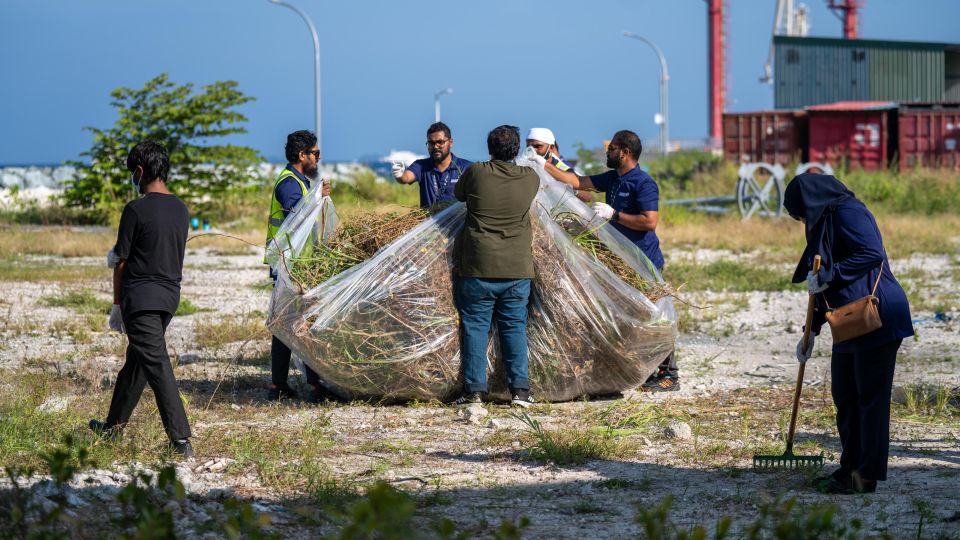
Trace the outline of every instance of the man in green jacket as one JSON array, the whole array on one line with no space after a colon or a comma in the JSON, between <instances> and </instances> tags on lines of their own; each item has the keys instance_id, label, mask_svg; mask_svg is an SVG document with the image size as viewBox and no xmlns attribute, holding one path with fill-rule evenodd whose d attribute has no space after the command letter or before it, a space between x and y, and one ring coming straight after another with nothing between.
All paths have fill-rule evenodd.
<instances>
[{"instance_id":1,"label":"man in green jacket","mask_svg":"<svg viewBox=\"0 0 960 540\"><path fill-rule=\"evenodd\" d=\"M461 320L462 354L465 386L463 395L454 403L466 405L481 402L488 389L486 379L488 336L492 318L498 330L513 406L528 407L534 402L529 390L526 325L528 304L534 272L532 250L531 204L539 188L539 178L533 169L516 165L513 161L519 153L520 137L517 127L504 125L490 131L487 140L491 161L475 163L463 174L455 189L455 197L467 205L466 221L459 240L455 263L460 273L454 289Z\"/></svg>"}]
</instances>

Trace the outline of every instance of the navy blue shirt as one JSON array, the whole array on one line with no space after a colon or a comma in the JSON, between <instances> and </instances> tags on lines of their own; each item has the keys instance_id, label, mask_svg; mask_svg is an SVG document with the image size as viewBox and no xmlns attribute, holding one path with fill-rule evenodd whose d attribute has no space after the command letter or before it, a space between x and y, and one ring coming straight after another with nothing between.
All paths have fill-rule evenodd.
<instances>
[{"instance_id":1,"label":"navy blue shirt","mask_svg":"<svg viewBox=\"0 0 960 540\"><path fill-rule=\"evenodd\" d=\"M606 203L616 210L626 214L638 214L648 211L658 211L659 191L657 184L648 174L636 166L621 177L614 169L601 174L590 176L590 180L597 190L604 192ZM657 269L662 270L664 261L656 231L639 231L626 227L620 223L610 222L614 227L631 241L647 256Z\"/></svg>"},{"instance_id":2,"label":"navy blue shirt","mask_svg":"<svg viewBox=\"0 0 960 540\"><path fill-rule=\"evenodd\" d=\"M828 289L817 296L817 305L811 330L817 335L826 321L824 315L828 303L831 308L837 308L871 294L881 266L882 272L876 292L882 327L866 335L833 345L833 352L842 353L865 352L914 334L907 296L892 273L882 242L882 238L874 217L860 201L850 198L839 203L832 220L833 234L832 245L822 246L827 253L821 253L824 262L821 271L821 281L828 284Z\"/></svg>"},{"instance_id":3,"label":"navy blue shirt","mask_svg":"<svg viewBox=\"0 0 960 540\"><path fill-rule=\"evenodd\" d=\"M415 161L406 169L413 173L419 185L420 193L420 207L425 208L442 201L456 201L454 194L454 189L460 177L473 162L460 158L451 153L451 162L445 171L441 172L437 168L432 158L426 158Z\"/></svg>"},{"instance_id":4,"label":"navy blue shirt","mask_svg":"<svg viewBox=\"0 0 960 540\"><path fill-rule=\"evenodd\" d=\"M276 196L283 209L283 217L285 220L289 213L301 199L303 195L301 188L294 178L288 177L279 183L275 188ZM298 171L292 166L288 164L285 169L292 172L303 182L308 191L311 186L310 180Z\"/></svg>"}]
</instances>

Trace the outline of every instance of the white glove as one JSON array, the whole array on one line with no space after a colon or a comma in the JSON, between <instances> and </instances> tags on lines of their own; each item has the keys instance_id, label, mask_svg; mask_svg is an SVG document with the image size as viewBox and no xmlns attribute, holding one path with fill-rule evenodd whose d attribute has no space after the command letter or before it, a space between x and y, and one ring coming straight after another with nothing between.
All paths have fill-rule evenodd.
<instances>
[{"instance_id":1,"label":"white glove","mask_svg":"<svg viewBox=\"0 0 960 540\"><path fill-rule=\"evenodd\" d=\"M815 340L815 336L811 333L808 339L808 344L806 352L802 351L803 341L802 335L797 344L796 349L796 355L798 362L802 364L811 358L814 347Z\"/></svg>"},{"instance_id":2,"label":"white glove","mask_svg":"<svg viewBox=\"0 0 960 540\"><path fill-rule=\"evenodd\" d=\"M541 168L545 167L546 159L535 151L532 146L527 146L524 152L522 157L532 162L536 163L537 166Z\"/></svg>"},{"instance_id":3,"label":"white glove","mask_svg":"<svg viewBox=\"0 0 960 540\"><path fill-rule=\"evenodd\" d=\"M610 205L603 203L597 202L592 205L592 209L595 214L600 217L606 220L610 220L614 213L614 209Z\"/></svg>"},{"instance_id":4,"label":"white glove","mask_svg":"<svg viewBox=\"0 0 960 540\"><path fill-rule=\"evenodd\" d=\"M808 286L808 290L810 294L816 294L820 293L824 291L828 288L828 284L820 282L820 275L808 271L807 282Z\"/></svg>"},{"instance_id":5,"label":"white glove","mask_svg":"<svg viewBox=\"0 0 960 540\"><path fill-rule=\"evenodd\" d=\"M109 328L116 331L120 333L125 333L120 306L117 304L113 304L111 310L108 320L108 324Z\"/></svg>"},{"instance_id":6,"label":"white glove","mask_svg":"<svg viewBox=\"0 0 960 540\"><path fill-rule=\"evenodd\" d=\"M115 268L120 261L120 259L115 253L113 247L108 252L106 256L106 263L108 268Z\"/></svg>"},{"instance_id":7,"label":"white glove","mask_svg":"<svg viewBox=\"0 0 960 540\"><path fill-rule=\"evenodd\" d=\"M406 170L406 168L403 162L396 161L392 163L391 171L395 179L398 180L401 178Z\"/></svg>"}]
</instances>

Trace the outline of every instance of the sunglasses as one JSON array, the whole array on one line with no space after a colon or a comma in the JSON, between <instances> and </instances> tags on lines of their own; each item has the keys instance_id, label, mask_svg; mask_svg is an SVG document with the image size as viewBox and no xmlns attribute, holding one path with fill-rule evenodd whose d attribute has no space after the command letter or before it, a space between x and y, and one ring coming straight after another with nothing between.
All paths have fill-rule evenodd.
<instances>
[{"instance_id":1,"label":"sunglasses","mask_svg":"<svg viewBox=\"0 0 960 540\"><path fill-rule=\"evenodd\" d=\"M318 149L316 150L311 150L305 151L302 153L307 154L312 154L315 158L319 159L320 155L320 150Z\"/></svg>"},{"instance_id":2,"label":"sunglasses","mask_svg":"<svg viewBox=\"0 0 960 540\"><path fill-rule=\"evenodd\" d=\"M426 145L429 147L438 147L442 146L451 140L449 139L439 139L441 140L436 140L432 141L430 140L426 141Z\"/></svg>"}]
</instances>

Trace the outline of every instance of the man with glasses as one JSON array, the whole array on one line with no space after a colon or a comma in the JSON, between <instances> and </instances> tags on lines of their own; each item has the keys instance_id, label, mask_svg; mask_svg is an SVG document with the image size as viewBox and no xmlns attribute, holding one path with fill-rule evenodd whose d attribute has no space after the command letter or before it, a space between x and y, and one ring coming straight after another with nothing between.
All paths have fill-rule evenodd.
<instances>
[{"instance_id":1,"label":"man with glasses","mask_svg":"<svg viewBox=\"0 0 960 540\"><path fill-rule=\"evenodd\" d=\"M570 171L563 171L542 157L535 158L551 176L577 190L598 191L605 193L605 202L595 202L592 207L596 214L606 220L640 249L661 274L664 266L664 260L657 235L659 190L655 181L639 167L638 160L642 152L641 140L633 131L621 130L614 135L606 149L607 165L611 170L598 175L580 176ZM671 391L679 389L678 369L675 358L672 352L643 386L644 391Z\"/></svg>"},{"instance_id":2,"label":"man with glasses","mask_svg":"<svg viewBox=\"0 0 960 540\"><path fill-rule=\"evenodd\" d=\"M420 207L426 208L445 201L456 201L454 190L460 177L473 162L457 157L451 151L453 144L450 128L442 122L437 122L428 127L426 145L429 157L415 161L407 168L400 162L393 162L392 167L392 174L398 182L405 184L419 182L420 196Z\"/></svg>"},{"instance_id":3,"label":"man with glasses","mask_svg":"<svg viewBox=\"0 0 960 540\"><path fill-rule=\"evenodd\" d=\"M269 245L286 218L310 189L312 179L318 178L319 168L318 164L320 152L316 135L308 130L299 130L288 135L285 149L285 153L288 164L279 174L274 184L267 233L267 244ZM271 350L271 382L267 396L268 401L277 401L295 395L287 382L292 351L274 335ZM311 389L307 400L316 404L329 396L321 384L319 377L309 366L304 366L308 383ZM331 191L329 183L321 179L323 196L329 196ZM270 274L276 284L277 275L272 269Z\"/></svg>"}]
</instances>

